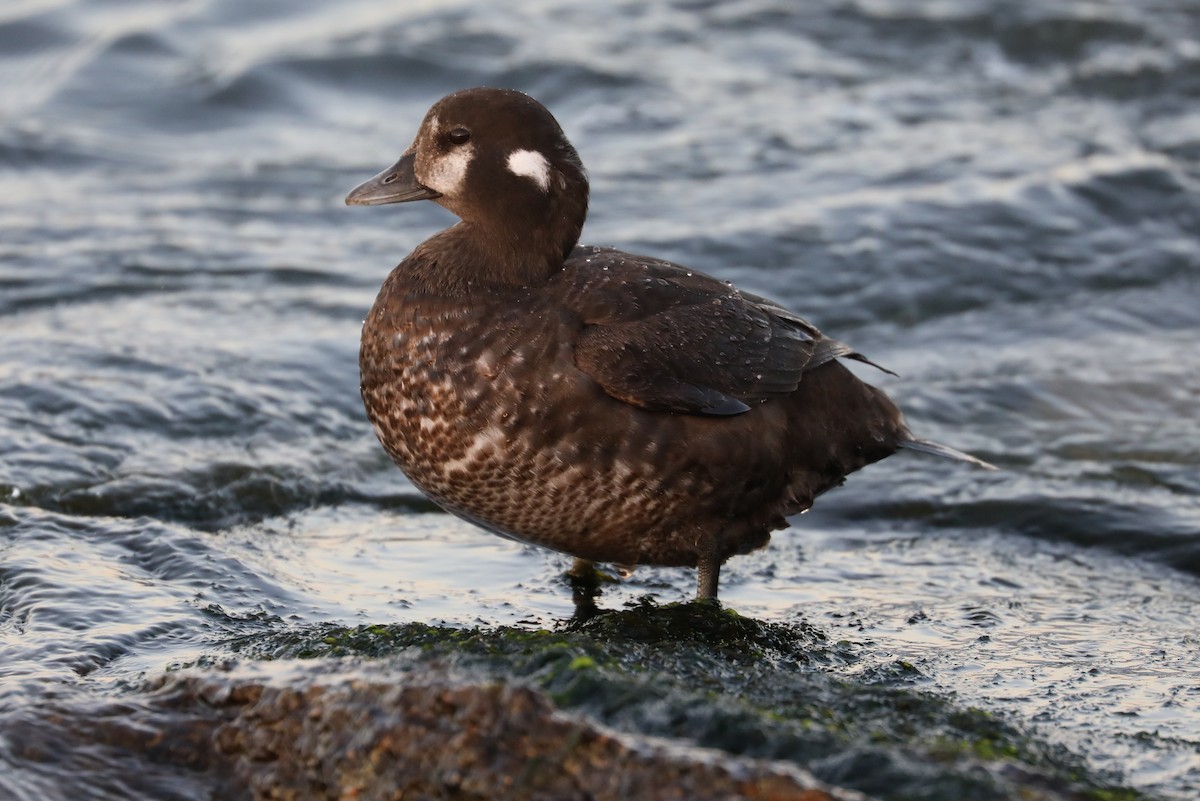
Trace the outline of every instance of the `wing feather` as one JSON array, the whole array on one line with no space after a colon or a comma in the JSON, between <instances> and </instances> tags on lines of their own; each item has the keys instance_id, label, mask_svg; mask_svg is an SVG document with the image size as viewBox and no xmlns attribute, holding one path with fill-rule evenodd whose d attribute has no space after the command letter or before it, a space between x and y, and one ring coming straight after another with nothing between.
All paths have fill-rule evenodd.
<instances>
[{"instance_id":1,"label":"wing feather","mask_svg":"<svg viewBox=\"0 0 1200 801\"><path fill-rule=\"evenodd\" d=\"M567 303L583 322L575 347L575 365L598 382L608 395L633 405L653 410L716 415L739 414L770 398L794 393L805 372L839 357L859 357L849 346L823 336L815 326L776 303L739 290L729 284L672 263L635 256L611 249L579 248L567 265L566 279L573 282Z\"/></svg>"}]
</instances>

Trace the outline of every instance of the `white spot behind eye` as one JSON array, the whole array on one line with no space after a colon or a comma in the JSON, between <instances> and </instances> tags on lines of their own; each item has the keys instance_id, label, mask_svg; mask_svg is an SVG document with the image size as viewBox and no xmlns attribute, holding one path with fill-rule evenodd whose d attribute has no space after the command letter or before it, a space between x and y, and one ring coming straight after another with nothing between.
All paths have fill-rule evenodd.
<instances>
[{"instance_id":1,"label":"white spot behind eye","mask_svg":"<svg viewBox=\"0 0 1200 801\"><path fill-rule=\"evenodd\" d=\"M535 151L520 149L509 154L507 161L507 167L515 175L529 178L535 182L543 192L548 190L550 181L550 165L546 158L541 154Z\"/></svg>"},{"instance_id":2,"label":"white spot behind eye","mask_svg":"<svg viewBox=\"0 0 1200 801\"><path fill-rule=\"evenodd\" d=\"M468 144L454 149L438 157L434 160L428 173L420 177L421 183L440 194L449 196L455 194L464 182L469 165L473 157L474 149L473 145Z\"/></svg>"}]
</instances>

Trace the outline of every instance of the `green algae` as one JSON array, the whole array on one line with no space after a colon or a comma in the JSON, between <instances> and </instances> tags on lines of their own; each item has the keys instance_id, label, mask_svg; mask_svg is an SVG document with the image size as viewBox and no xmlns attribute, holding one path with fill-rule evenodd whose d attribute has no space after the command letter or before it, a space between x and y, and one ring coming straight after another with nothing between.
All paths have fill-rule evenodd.
<instances>
[{"instance_id":1,"label":"green algae","mask_svg":"<svg viewBox=\"0 0 1200 801\"><path fill-rule=\"evenodd\" d=\"M528 684L546 693L561 708L584 714L618 730L663 737L736 755L793 762L834 785L851 787L881 799L1077 799L1081 801L1133 801L1146 797L1090 774L1080 758L989 712L957 705L954 700L923 689L921 671L903 659L873 670L857 671L858 647L845 641L833 642L813 626L760 622L708 603L657 605L645 599L631 608L601 613L553 631L507 627L460 629L415 623L355 627L318 626L240 640L232 648L244 656L260 659L324 659L346 657L384 661L402 675L433 671Z\"/></svg>"}]
</instances>

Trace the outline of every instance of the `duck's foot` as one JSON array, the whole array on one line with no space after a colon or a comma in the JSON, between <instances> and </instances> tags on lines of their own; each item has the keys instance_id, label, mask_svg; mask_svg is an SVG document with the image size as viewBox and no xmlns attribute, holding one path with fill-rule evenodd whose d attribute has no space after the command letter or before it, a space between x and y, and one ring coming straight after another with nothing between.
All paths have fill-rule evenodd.
<instances>
[{"instance_id":1,"label":"duck's foot","mask_svg":"<svg viewBox=\"0 0 1200 801\"><path fill-rule=\"evenodd\" d=\"M566 572L565 576L572 591L572 596L575 607L575 620L586 620L596 615L599 610L595 600L601 593L601 583L611 578L597 569L595 562L580 558L575 558L571 568Z\"/></svg>"},{"instance_id":2,"label":"duck's foot","mask_svg":"<svg viewBox=\"0 0 1200 801\"><path fill-rule=\"evenodd\" d=\"M568 577L573 579L577 577L591 577L598 573L595 562L584 558L574 557L571 568L565 573Z\"/></svg>"}]
</instances>

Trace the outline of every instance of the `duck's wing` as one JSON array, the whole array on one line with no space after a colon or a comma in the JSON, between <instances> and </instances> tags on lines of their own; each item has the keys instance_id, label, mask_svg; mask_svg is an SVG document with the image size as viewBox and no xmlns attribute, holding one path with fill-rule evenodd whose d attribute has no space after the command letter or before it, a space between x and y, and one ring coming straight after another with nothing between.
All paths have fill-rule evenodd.
<instances>
[{"instance_id":1,"label":"duck's wing","mask_svg":"<svg viewBox=\"0 0 1200 801\"><path fill-rule=\"evenodd\" d=\"M614 398L650 410L719 415L738 414L769 398L788 394L796 390L805 372L838 357L856 355L850 347L823 336L815 326L773 302L738 290L729 284L678 265L607 249L579 249L568 262L563 278L567 283L566 304L583 322L575 344L575 364Z\"/></svg>"},{"instance_id":2,"label":"duck's wing","mask_svg":"<svg viewBox=\"0 0 1200 801\"><path fill-rule=\"evenodd\" d=\"M806 369L810 370L834 358L845 357L869 365L882 372L896 377L897 373L871 360L845 343L820 334L820 342L813 361ZM790 320L797 324L816 329L808 321L772 300L748 293L742 292L743 297L766 308L783 319Z\"/></svg>"}]
</instances>

